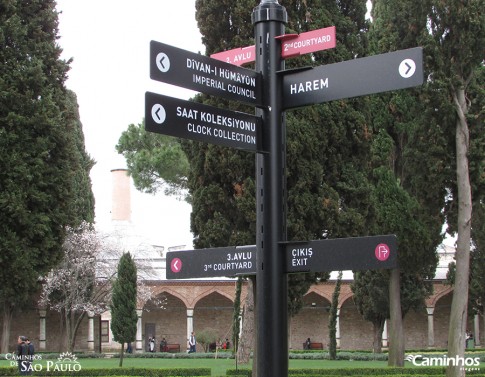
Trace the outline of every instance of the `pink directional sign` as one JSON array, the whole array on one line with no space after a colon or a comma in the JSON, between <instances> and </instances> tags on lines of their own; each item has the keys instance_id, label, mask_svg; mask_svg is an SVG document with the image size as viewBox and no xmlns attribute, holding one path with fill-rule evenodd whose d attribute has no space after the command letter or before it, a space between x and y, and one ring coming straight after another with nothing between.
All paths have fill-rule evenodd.
<instances>
[{"instance_id":1,"label":"pink directional sign","mask_svg":"<svg viewBox=\"0 0 485 377\"><path fill-rule=\"evenodd\" d=\"M240 66L244 64L249 63L255 61L255 45L229 50L217 53L210 55L210 57L219 60L224 61L228 63Z\"/></svg>"},{"instance_id":2,"label":"pink directional sign","mask_svg":"<svg viewBox=\"0 0 485 377\"><path fill-rule=\"evenodd\" d=\"M282 35L284 36L277 37L282 40L282 57L285 58L313 52L320 51L336 47L336 30L335 26L328 27L299 34Z\"/></svg>"},{"instance_id":3,"label":"pink directional sign","mask_svg":"<svg viewBox=\"0 0 485 377\"><path fill-rule=\"evenodd\" d=\"M282 48L281 55L284 59L299 55L324 50L336 47L336 30L335 26L328 27L299 34L288 34L277 37L282 40ZM211 58L233 64L238 66L255 61L255 45L229 50L210 55Z\"/></svg>"}]
</instances>

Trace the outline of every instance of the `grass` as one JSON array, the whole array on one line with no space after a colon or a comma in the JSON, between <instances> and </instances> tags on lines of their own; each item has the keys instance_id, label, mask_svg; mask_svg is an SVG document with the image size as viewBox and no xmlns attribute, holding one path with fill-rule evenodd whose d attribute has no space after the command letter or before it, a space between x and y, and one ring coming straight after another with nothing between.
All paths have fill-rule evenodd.
<instances>
[{"instance_id":1,"label":"grass","mask_svg":"<svg viewBox=\"0 0 485 377\"><path fill-rule=\"evenodd\" d=\"M211 368L212 376L226 376L226 369L236 369L235 359L177 359L137 358L124 358L123 365L124 368L134 367L149 368L187 368L194 367ZM343 360L339 361L317 360L289 360L289 367L292 369L307 368L339 368L386 367L388 362L380 361L349 361ZM83 369L98 368L118 368L119 362L119 358L112 358L110 359L78 359ZM251 364L239 364L237 368L246 369L251 368ZM8 362L1 360L0 367L10 366Z\"/></svg>"},{"instance_id":2,"label":"grass","mask_svg":"<svg viewBox=\"0 0 485 377\"><path fill-rule=\"evenodd\" d=\"M149 368L187 368L194 367L211 368L212 376L226 376L226 369L236 369L235 359L176 359L142 358L124 358L123 365L124 368L134 367ZM325 360L296 360L292 359L288 361L290 369L294 369L307 368L311 369L324 368L332 369L337 368L383 368L387 367L387 361L359 361L339 360L335 361ZM98 368L118 368L119 362L119 358L112 358L110 359L78 359L83 369ZM5 367L10 366L9 362L5 360L0 360L0 367ZM237 368L246 369L251 368L251 364L239 364ZM481 362L481 370L485 369L485 363ZM410 363L406 362L406 367L413 367Z\"/></svg>"}]
</instances>

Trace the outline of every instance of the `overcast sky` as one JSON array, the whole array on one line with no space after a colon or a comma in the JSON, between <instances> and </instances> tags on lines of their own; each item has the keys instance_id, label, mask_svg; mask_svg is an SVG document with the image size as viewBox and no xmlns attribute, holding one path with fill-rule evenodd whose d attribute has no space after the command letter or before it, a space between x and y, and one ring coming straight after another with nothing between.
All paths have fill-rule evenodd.
<instances>
[{"instance_id":1,"label":"overcast sky","mask_svg":"<svg viewBox=\"0 0 485 377\"><path fill-rule=\"evenodd\" d=\"M91 174L96 202L96 223L102 227L110 221L112 183L110 169L127 167L123 157L117 154L115 147L122 132L132 123L139 124L144 116L144 92L149 91L185 99L193 96L193 92L151 80L149 76L149 43L151 39L194 52L205 52L195 20L195 0L179 0L175 1L161 0L57 0L57 9L62 12L59 16L59 43L63 50L63 59L73 58L66 86L77 94L87 151L96 162ZM132 221L139 231L149 236L152 241L166 247L184 244L192 246L192 236L189 231L190 206L173 198L166 199L162 194L156 196L139 193L132 189Z\"/></svg>"},{"instance_id":2,"label":"overcast sky","mask_svg":"<svg viewBox=\"0 0 485 377\"><path fill-rule=\"evenodd\" d=\"M196 93L184 89L154 81L149 78L149 41L154 40L194 52L205 52L195 20L195 0L137 0L57 0L57 9L62 12L59 16L59 43L63 50L63 59L73 58L66 86L77 94L87 151L96 162L91 174L96 202L96 223L102 227L110 222L112 184L110 170L126 167L124 158L116 153L115 146L122 132L132 123L139 124L144 116L144 92L149 91L187 100ZM132 221L141 235L146 235L152 242L166 247L180 245L192 246L192 236L189 231L191 207L186 203L159 195L142 194L132 188Z\"/></svg>"}]
</instances>

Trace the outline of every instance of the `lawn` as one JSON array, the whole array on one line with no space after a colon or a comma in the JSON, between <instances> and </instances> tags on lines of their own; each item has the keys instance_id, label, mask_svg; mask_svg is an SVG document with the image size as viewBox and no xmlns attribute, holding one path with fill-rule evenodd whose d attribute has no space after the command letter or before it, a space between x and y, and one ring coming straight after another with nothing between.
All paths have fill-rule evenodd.
<instances>
[{"instance_id":1,"label":"lawn","mask_svg":"<svg viewBox=\"0 0 485 377\"><path fill-rule=\"evenodd\" d=\"M123 367L158 368L188 368L193 367L210 368L212 372L212 376L226 376L226 369L236 369L235 359L177 359L155 358L124 358ZM387 361L359 361L339 360L335 361L325 360L301 360L289 359L289 365L290 369L297 369L306 368L313 369L326 368L330 369L335 368L383 368L387 367ZM98 368L118 368L119 359L115 358L107 359L83 359L78 359L83 369ZM5 360L0 360L0 367L5 367L10 366L10 362ZM251 368L251 364L240 364L237 368L246 369ZM479 369L483 370L485 366L482 361ZM411 363L406 362L406 367L413 367ZM45 363L45 359L42 363Z\"/></svg>"},{"instance_id":2,"label":"lawn","mask_svg":"<svg viewBox=\"0 0 485 377\"><path fill-rule=\"evenodd\" d=\"M137 358L125 358L123 362L123 367L158 368L188 368L192 367L211 368L212 376L226 376L226 369L236 369L235 359L193 359ZM319 360L289 360L289 367L292 369L307 368L357 368L386 367L388 362L382 361L351 361L343 360L339 361ZM83 369L96 368L118 368L119 359L115 358L107 359L86 359L78 359ZM0 367L5 367L10 366L9 361L1 360ZM251 364L241 364L237 368L247 369L251 367Z\"/></svg>"}]
</instances>

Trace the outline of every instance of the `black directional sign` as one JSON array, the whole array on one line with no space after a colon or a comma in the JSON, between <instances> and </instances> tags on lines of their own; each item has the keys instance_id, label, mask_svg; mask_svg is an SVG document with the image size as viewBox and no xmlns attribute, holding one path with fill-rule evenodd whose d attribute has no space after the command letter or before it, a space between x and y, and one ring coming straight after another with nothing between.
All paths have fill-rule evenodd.
<instances>
[{"instance_id":1,"label":"black directional sign","mask_svg":"<svg viewBox=\"0 0 485 377\"><path fill-rule=\"evenodd\" d=\"M217 96L258 106L262 105L262 95L261 74L251 70L237 66L202 55L154 41L150 42L150 77L155 80L208 94Z\"/></svg>"},{"instance_id":2,"label":"black directional sign","mask_svg":"<svg viewBox=\"0 0 485 377\"><path fill-rule=\"evenodd\" d=\"M298 242L288 242L285 247L286 273L311 272L327 272L345 270L364 270L391 269L397 267L397 240L395 235L381 235L375 236L306 241ZM227 247L186 251L167 252L167 279L177 279L234 276L241 274L247 275L256 274L256 246Z\"/></svg>"},{"instance_id":3,"label":"black directional sign","mask_svg":"<svg viewBox=\"0 0 485 377\"><path fill-rule=\"evenodd\" d=\"M286 73L283 78L283 107L286 109L347 98L417 86L423 84L422 47L404 50L331 64L293 73Z\"/></svg>"},{"instance_id":4,"label":"black directional sign","mask_svg":"<svg viewBox=\"0 0 485 377\"><path fill-rule=\"evenodd\" d=\"M337 239L319 240L297 243L290 242L286 247L286 269L288 273L299 272L325 272L345 270L358 270L391 269L397 267L397 243L395 235L386 235L382 236L375 236Z\"/></svg>"},{"instance_id":5,"label":"black directional sign","mask_svg":"<svg viewBox=\"0 0 485 377\"><path fill-rule=\"evenodd\" d=\"M259 136L262 122L261 118L247 114L223 109L148 92L145 95L145 127L147 131L194 140L255 152L260 150L261 139Z\"/></svg>"},{"instance_id":6,"label":"black directional sign","mask_svg":"<svg viewBox=\"0 0 485 377\"><path fill-rule=\"evenodd\" d=\"M242 274L256 274L256 246L244 246L242 247L226 247L188 251L184 251L168 252L166 262L167 269L166 274L167 279L207 278L208 277L230 277Z\"/></svg>"}]
</instances>

